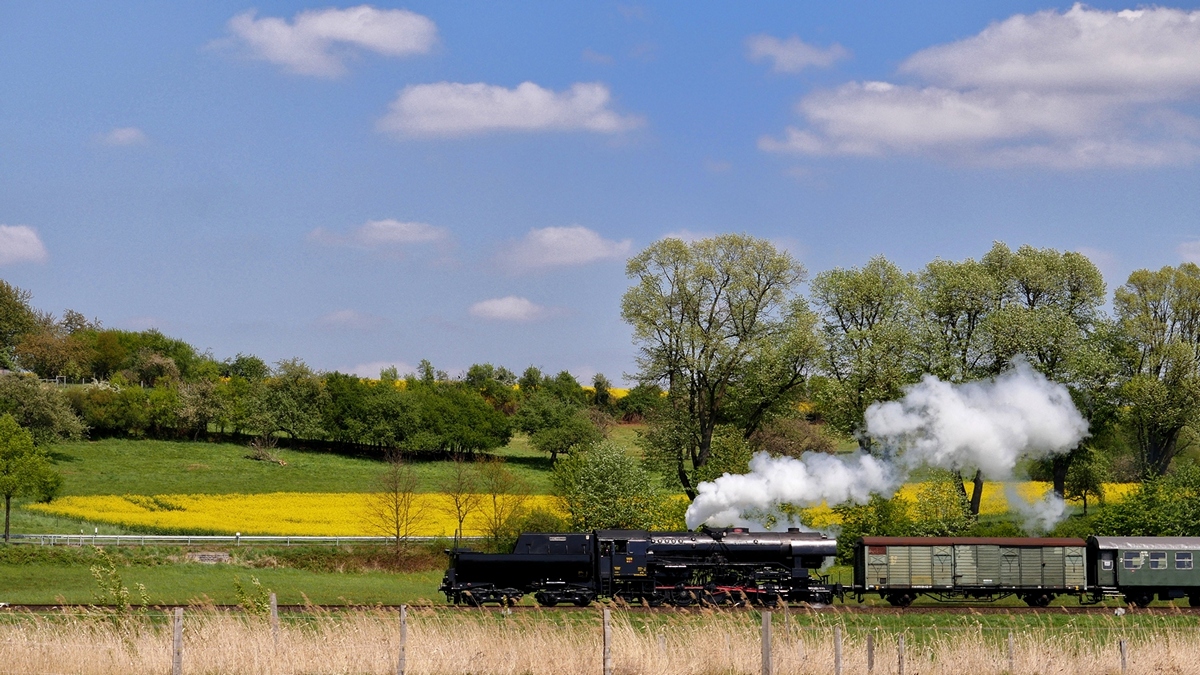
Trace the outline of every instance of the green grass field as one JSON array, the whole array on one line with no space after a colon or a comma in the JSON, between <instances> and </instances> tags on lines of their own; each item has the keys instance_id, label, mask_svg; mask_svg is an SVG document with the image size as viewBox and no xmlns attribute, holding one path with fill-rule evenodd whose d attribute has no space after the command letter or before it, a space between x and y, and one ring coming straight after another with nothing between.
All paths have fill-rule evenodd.
<instances>
[{"instance_id":1,"label":"green grass field","mask_svg":"<svg viewBox=\"0 0 1200 675\"><path fill-rule=\"evenodd\" d=\"M381 468L381 461L330 453L278 449L275 453L287 466L250 459L247 447L234 444L115 439L53 445L52 456L65 478L61 495L129 494L148 495L178 493L203 494L289 492L371 492ZM548 494L551 465L548 456L531 449L525 436L517 435L510 444L493 453L503 458L534 494ZM413 460L412 464L420 476L420 491L437 492L451 469L449 462ZM637 427L620 425L612 431L611 438L634 452Z\"/></svg>"},{"instance_id":2,"label":"green grass field","mask_svg":"<svg viewBox=\"0 0 1200 675\"><path fill-rule=\"evenodd\" d=\"M136 583L143 583L153 604L177 604L210 600L218 604L236 604L234 578L238 577L248 587L252 576L258 578L263 587L275 591L281 604L303 604L306 597L315 604L384 604L441 602L445 600L435 592L443 573L439 570L400 574L379 572L333 573L291 569L250 569L227 565L208 565L196 563L181 563L172 565L122 567L119 574L137 602ZM98 587L87 566L67 565L28 564L24 565L0 565L0 603L21 604L92 603Z\"/></svg>"}]
</instances>

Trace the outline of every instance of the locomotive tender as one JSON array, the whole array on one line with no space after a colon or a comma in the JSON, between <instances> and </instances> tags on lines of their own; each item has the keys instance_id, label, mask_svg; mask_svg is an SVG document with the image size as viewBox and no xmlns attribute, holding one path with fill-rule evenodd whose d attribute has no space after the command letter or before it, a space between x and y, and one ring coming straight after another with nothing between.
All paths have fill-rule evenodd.
<instances>
[{"instance_id":1,"label":"locomotive tender","mask_svg":"<svg viewBox=\"0 0 1200 675\"><path fill-rule=\"evenodd\" d=\"M529 593L543 606L571 603L582 606L604 597L635 604L686 606L696 604L773 604L781 602L827 603L850 592L862 601L867 594L876 594L896 606L905 607L922 595L944 602L989 603L1012 595L1041 608L1059 596L1075 596L1083 605L1121 597L1129 604L1144 607L1157 598L1163 600L1187 598L1192 606L1200 606L1200 570L1193 565L1200 554L1200 537L1092 537L1087 540L1073 538L863 537L854 546L854 585L831 584L819 571L836 551L836 541L814 532L749 532L738 527L687 532L612 530L564 534L522 533L512 553L488 554L459 549L450 551L450 564L439 590L455 604L514 603Z\"/></svg>"},{"instance_id":2,"label":"locomotive tender","mask_svg":"<svg viewBox=\"0 0 1200 675\"><path fill-rule=\"evenodd\" d=\"M741 527L690 532L652 532L636 530L598 530L591 533L566 534L522 533L511 554L485 554L462 549L449 551L450 564L440 589L453 604L514 603L529 593L544 607L569 602L583 606L599 598L611 598L634 604L689 606L695 604L749 603L771 605L779 601L829 603L838 591L819 571L836 552L836 541L820 534L797 531L750 533Z\"/></svg>"}]
</instances>

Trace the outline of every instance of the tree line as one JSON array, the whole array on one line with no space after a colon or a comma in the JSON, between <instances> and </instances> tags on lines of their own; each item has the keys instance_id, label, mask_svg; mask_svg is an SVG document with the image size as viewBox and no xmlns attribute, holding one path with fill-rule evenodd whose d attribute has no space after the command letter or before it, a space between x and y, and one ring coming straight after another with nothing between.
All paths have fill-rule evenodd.
<instances>
[{"instance_id":1,"label":"tree line","mask_svg":"<svg viewBox=\"0 0 1200 675\"><path fill-rule=\"evenodd\" d=\"M666 403L649 416L645 442L647 458L692 498L698 483L726 471L740 472L750 451L764 449L778 454L830 449L830 436L855 439L865 451L875 450L864 430L864 411L872 403L901 397L905 387L928 373L954 383L995 376L1018 357L1067 389L1090 425L1090 436L1070 453L1029 468L1035 475L1052 481L1057 494L1090 493L1113 470L1130 479L1164 475L1194 438L1200 413L1200 267L1191 263L1135 272L1115 291L1111 315L1103 310L1108 290L1098 267L1082 253L996 243L980 257L957 261L933 260L917 271L907 271L880 255L860 267L828 269L809 279L803 266L767 241L732 233L689 243L674 238L656 242L628 262L627 272L633 283L622 299L622 316L633 327L641 382L662 385ZM973 514L978 514L983 482L977 467L963 467L959 484ZM962 480L973 484L969 497Z\"/></svg>"},{"instance_id":2,"label":"tree line","mask_svg":"<svg viewBox=\"0 0 1200 675\"><path fill-rule=\"evenodd\" d=\"M595 447L615 419L643 420L644 470L665 478L664 489L694 497L697 484L726 472L743 472L753 451L784 455L833 450L851 438L865 451L875 450L863 427L868 405L895 398L927 373L954 383L994 376L1020 357L1051 379L1065 385L1090 425L1090 436L1070 453L1028 468L1066 497L1095 497L1100 483L1109 477L1157 479L1183 463L1200 415L1200 267L1191 263L1133 272L1113 294L1111 313L1104 310L1109 288L1095 264L1079 252L996 243L976 259L934 261L908 272L881 255L859 267L829 269L812 277L790 254L759 238L730 234L688 242L670 238L652 244L626 264L631 285L622 298L621 315L631 325L637 353L637 388L618 400L602 375L587 390L567 371L551 376L532 366L519 375L501 366L478 364L453 378L423 361L415 374L384 370L377 379L314 371L297 358L272 364L243 353L223 361L155 331L115 331L68 309L61 319L32 307L30 293L0 281L0 367L90 383L47 392L20 377L0 378L0 406L43 442L82 434L174 438L220 435L349 446L432 456L471 456L503 445L518 431L554 460ZM983 482L976 467L963 467L952 478L971 515L978 515Z\"/></svg>"}]
</instances>

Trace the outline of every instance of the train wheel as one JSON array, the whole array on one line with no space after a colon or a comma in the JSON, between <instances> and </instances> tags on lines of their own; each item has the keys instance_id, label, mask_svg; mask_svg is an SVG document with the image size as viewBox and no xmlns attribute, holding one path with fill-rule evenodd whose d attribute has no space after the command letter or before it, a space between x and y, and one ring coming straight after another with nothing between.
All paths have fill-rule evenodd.
<instances>
[{"instance_id":1,"label":"train wheel","mask_svg":"<svg viewBox=\"0 0 1200 675\"><path fill-rule=\"evenodd\" d=\"M1053 599L1053 595L1042 593L1033 593L1025 596L1024 600L1030 607L1047 607Z\"/></svg>"},{"instance_id":2,"label":"train wheel","mask_svg":"<svg viewBox=\"0 0 1200 675\"><path fill-rule=\"evenodd\" d=\"M1148 592L1138 592L1134 593L1128 593L1125 595L1125 599L1128 604L1143 608L1149 606L1153 600L1153 594Z\"/></svg>"},{"instance_id":3,"label":"train wheel","mask_svg":"<svg viewBox=\"0 0 1200 675\"><path fill-rule=\"evenodd\" d=\"M886 599L893 607L907 607L911 605L913 601L913 597L909 594L905 593L894 593L888 595Z\"/></svg>"},{"instance_id":4,"label":"train wheel","mask_svg":"<svg viewBox=\"0 0 1200 675\"><path fill-rule=\"evenodd\" d=\"M574 605L578 607L587 607L592 603L592 599L588 597L584 596L578 596L573 602Z\"/></svg>"},{"instance_id":5,"label":"train wheel","mask_svg":"<svg viewBox=\"0 0 1200 675\"><path fill-rule=\"evenodd\" d=\"M1188 595L1189 605L1195 607L1200 606L1200 593L1194 592Z\"/></svg>"}]
</instances>

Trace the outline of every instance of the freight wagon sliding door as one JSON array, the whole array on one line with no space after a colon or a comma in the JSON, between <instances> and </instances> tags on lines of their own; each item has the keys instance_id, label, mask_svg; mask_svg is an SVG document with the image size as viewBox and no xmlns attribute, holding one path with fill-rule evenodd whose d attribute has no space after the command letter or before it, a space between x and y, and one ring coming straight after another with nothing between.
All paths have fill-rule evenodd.
<instances>
[{"instance_id":1,"label":"freight wagon sliding door","mask_svg":"<svg viewBox=\"0 0 1200 675\"><path fill-rule=\"evenodd\" d=\"M866 577L867 586L886 585L889 581L887 547L881 546L868 546Z\"/></svg>"},{"instance_id":2,"label":"freight wagon sliding door","mask_svg":"<svg viewBox=\"0 0 1200 675\"><path fill-rule=\"evenodd\" d=\"M910 548L911 582L912 586L916 587L921 586L927 587L933 585L932 562L932 547L926 546L914 546Z\"/></svg>"},{"instance_id":3,"label":"freight wagon sliding door","mask_svg":"<svg viewBox=\"0 0 1200 675\"><path fill-rule=\"evenodd\" d=\"M1000 555L999 583L1003 586L1010 587L1020 586L1020 549L1013 547L1001 547L999 551Z\"/></svg>"},{"instance_id":4,"label":"freight wagon sliding door","mask_svg":"<svg viewBox=\"0 0 1200 675\"><path fill-rule=\"evenodd\" d=\"M1020 585L1024 587L1035 587L1044 586L1043 575L1043 548L1026 547L1020 549Z\"/></svg>"},{"instance_id":5,"label":"freight wagon sliding door","mask_svg":"<svg viewBox=\"0 0 1200 675\"><path fill-rule=\"evenodd\" d=\"M1065 562L1064 547L1047 547L1042 549L1043 577L1043 585L1048 588L1061 588L1065 586Z\"/></svg>"},{"instance_id":6,"label":"freight wagon sliding door","mask_svg":"<svg viewBox=\"0 0 1200 675\"><path fill-rule=\"evenodd\" d=\"M910 562L910 548L906 546L888 546L889 576L889 585L894 586L905 587L911 585Z\"/></svg>"},{"instance_id":7,"label":"freight wagon sliding door","mask_svg":"<svg viewBox=\"0 0 1200 675\"><path fill-rule=\"evenodd\" d=\"M954 586L954 546L933 546L932 551L932 582L933 586L948 587Z\"/></svg>"},{"instance_id":8,"label":"freight wagon sliding door","mask_svg":"<svg viewBox=\"0 0 1200 675\"><path fill-rule=\"evenodd\" d=\"M1084 553L1085 549L1081 547L1069 547L1064 549L1064 586L1074 588L1082 588L1086 586L1086 573Z\"/></svg>"},{"instance_id":9,"label":"freight wagon sliding door","mask_svg":"<svg viewBox=\"0 0 1200 675\"><path fill-rule=\"evenodd\" d=\"M955 579L959 585L974 586L979 584L977 570L976 553L977 547L972 545L956 545L954 549L954 573Z\"/></svg>"},{"instance_id":10,"label":"freight wagon sliding door","mask_svg":"<svg viewBox=\"0 0 1200 675\"><path fill-rule=\"evenodd\" d=\"M994 586L999 585L1001 577L1001 558L1000 547L993 545L978 545L976 549L976 559L978 583L981 586Z\"/></svg>"}]
</instances>

